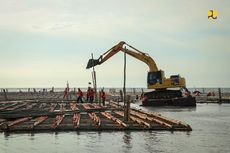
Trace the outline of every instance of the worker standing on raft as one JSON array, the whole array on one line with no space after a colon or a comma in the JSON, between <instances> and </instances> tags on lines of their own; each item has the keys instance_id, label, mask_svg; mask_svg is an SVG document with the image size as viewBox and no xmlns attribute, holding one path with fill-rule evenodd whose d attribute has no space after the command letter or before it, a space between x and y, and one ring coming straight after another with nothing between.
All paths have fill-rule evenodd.
<instances>
[{"instance_id":1,"label":"worker standing on raft","mask_svg":"<svg viewBox=\"0 0 230 153\"><path fill-rule=\"evenodd\" d=\"M77 95L77 103L83 103L82 96L83 98L83 93L80 88L78 88Z\"/></svg>"},{"instance_id":2,"label":"worker standing on raft","mask_svg":"<svg viewBox=\"0 0 230 153\"><path fill-rule=\"evenodd\" d=\"M65 88L63 98L67 97L68 90L69 89Z\"/></svg>"},{"instance_id":3,"label":"worker standing on raft","mask_svg":"<svg viewBox=\"0 0 230 153\"><path fill-rule=\"evenodd\" d=\"M100 98L101 96L103 106L105 106L105 103L106 95L103 89L102 89L100 93Z\"/></svg>"}]
</instances>

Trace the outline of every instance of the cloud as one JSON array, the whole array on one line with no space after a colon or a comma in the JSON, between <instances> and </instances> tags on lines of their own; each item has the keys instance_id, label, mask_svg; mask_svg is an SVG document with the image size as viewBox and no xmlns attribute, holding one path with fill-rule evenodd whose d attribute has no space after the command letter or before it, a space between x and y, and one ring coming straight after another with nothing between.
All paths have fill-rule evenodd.
<instances>
[{"instance_id":1,"label":"cloud","mask_svg":"<svg viewBox=\"0 0 230 153\"><path fill-rule=\"evenodd\" d=\"M180 1L176 4L171 1L163 1L159 2L146 0L141 2L137 1L93 1L95 2L87 1L74 1L70 0L66 1L56 1L52 0L46 1L30 1L26 0L22 2L15 0L10 1L0 1L0 20L0 26L10 28L27 32L44 33L55 35L75 35L88 36L92 35L98 37L109 37L109 35L121 35L121 32L126 33L130 35L134 33L146 35L147 31L157 36L162 33L183 32L202 27L201 23L203 23L207 17L207 12L209 1ZM221 5L220 10L224 12L229 12L227 7Z\"/></svg>"},{"instance_id":2,"label":"cloud","mask_svg":"<svg viewBox=\"0 0 230 153\"><path fill-rule=\"evenodd\" d=\"M39 85L39 78L49 78L54 74L54 82L60 83L60 80L71 76L72 81L88 82L83 80L90 74L85 69L84 63L90 52L94 52L96 57L98 56L121 40L125 40L130 44L145 52L148 52L156 61L159 67L165 70L167 75L174 73L180 73L187 76L191 82L196 82L198 78L196 73L202 74L204 79L213 71L205 69L207 65L213 65L213 59L218 63L229 63L225 57L229 56L230 24L229 0L215 1L206 0L202 1L186 1L180 0L176 2L168 0L157 1L147 0L140 1L136 0L129 0L125 1L119 0L97 0L93 1L85 0L68 0L64 1L60 0L22 0L24 1L12 0L8 1L0 0L0 54L0 65L6 67L2 72L4 77L11 76L11 80L15 83L17 79L13 77L18 73L29 71L31 72L30 78L36 78ZM123 66L116 63L123 60L122 55L118 55L110 61L98 69L100 77L104 77L100 81L109 86L111 80L121 77L120 68ZM130 85L134 85L136 79L139 87L140 83L145 87L146 76L145 71L146 65L131 60L129 73ZM212 8L216 8L219 12L218 19L211 21L207 19L207 11ZM69 63L78 67L83 67L75 70L65 69L69 65L65 63ZM222 64L218 72L225 71L224 75L230 74L224 70L228 67ZM26 75L20 74L19 81L26 82ZM0 84L4 85L6 79L0 78ZM52 70L46 66L53 61ZM194 61L200 64L193 70ZM25 64L31 61L33 66ZM68 60L76 58L75 62ZM12 65L3 64L5 63L12 63ZM205 64L201 62L204 58ZM81 61L77 58L81 56ZM79 76L74 74L79 72ZM214 56L219 57L215 60ZM112 84L116 85L119 81ZM15 68L15 71L10 71ZM213 77L212 81L215 82Z\"/></svg>"}]
</instances>

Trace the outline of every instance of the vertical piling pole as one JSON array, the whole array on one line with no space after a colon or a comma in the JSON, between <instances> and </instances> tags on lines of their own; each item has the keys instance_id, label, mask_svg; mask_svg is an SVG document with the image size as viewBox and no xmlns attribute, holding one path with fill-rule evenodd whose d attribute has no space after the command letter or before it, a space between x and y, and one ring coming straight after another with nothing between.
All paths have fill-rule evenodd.
<instances>
[{"instance_id":1,"label":"vertical piling pole","mask_svg":"<svg viewBox=\"0 0 230 153\"><path fill-rule=\"evenodd\" d=\"M130 119L130 95L127 95L126 98L126 111L125 109L126 113L126 116L125 120L127 123Z\"/></svg>"},{"instance_id":2,"label":"vertical piling pole","mask_svg":"<svg viewBox=\"0 0 230 153\"><path fill-rule=\"evenodd\" d=\"M218 88L219 98L219 103L223 102L222 101L221 92L221 88Z\"/></svg>"},{"instance_id":3,"label":"vertical piling pole","mask_svg":"<svg viewBox=\"0 0 230 153\"><path fill-rule=\"evenodd\" d=\"M94 67L94 62L93 65L93 70L92 74L93 84L95 93L94 97L95 96L94 98L96 102L98 102L97 89L96 76L95 68ZM91 55L93 60L93 53Z\"/></svg>"},{"instance_id":4,"label":"vertical piling pole","mask_svg":"<svg viewBox=\"0 0 230 153\"><path fill-rule=\"evenodd\" d=\"M120 97L121 101L124 101L124 99L122 90L120 90ZM118 106L119 104L119 99L118 101Z\"/></svg>"},{"instance_id":5,"label":"vertical piling pole","mask_svg":"<svg viewBox=\"0 0 230 153\"><path fill-rule=\"evenodd\" d=\"M71 99L69 99L70 97L70 92L69 94L70 89L69 86L69 82L67 80L66 88L67 92L66 97L67 101Z\"/></svg>"},{"instance_id":6,"label":"vertical piling pole","mask_svg":"<svg viewBox=\"0 0 230 153\"><path fill-rule=\"evenodd\" d=\"M126 54L124 51L124 82L123 86L124 98L126 95ZM126 48L125 47L125 49L126 49ZM125 100L124 99L124 101L125 101Z\"/></svg>"},{"instance_id":7,"label":"vertical piling pole","mask_svg":"<svg viewBox=\"0 0 230 153\"><path fill-rule=\"evenodd\" d=\"M94 71L94 76L95 82L94 80L95 84L95 88L94 86L95 90L94 88L95 92L95 101L98 102L98 96L97 89L96 76L96 71Z\"/></svg>"},{"instance_id":8,"label":"vertical piling pole","mask_svg":"<svg viewBox=\"0 0 230 153\"><path fill-rule=\"evenodd\" d=\"M99 104L101 107L101 91L99 91Z\"/></svg>"},{"instance_id":9,"label":"vertical piling pole","mask_svg":"<svg viewBox=\"0 0 230 153\"><path fill-rule=\"evenodd\" d=\"M124 108L124 120L127 121L127 101L126 97L127 99L126 94L126 54L124 51L124 79L123 90L124 96L123 94Z\"/></svg>"},{"instance_id":10,"label":"vertical piling pole","mask_svg":"<svg viewBox=\"0 0 230 153\"><path fill-rule=\"evenodd\" d=\"M6 89L3 89L4 95L5 100L7 100L7 96Z\"/></svg>"}]
</instances>

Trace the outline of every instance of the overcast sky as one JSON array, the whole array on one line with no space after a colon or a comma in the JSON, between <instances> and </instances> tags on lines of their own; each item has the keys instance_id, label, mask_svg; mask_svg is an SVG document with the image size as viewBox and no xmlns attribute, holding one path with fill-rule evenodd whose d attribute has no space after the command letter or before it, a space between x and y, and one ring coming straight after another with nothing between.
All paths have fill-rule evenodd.
<instances>
[{"instance_id":1,"label":"overcast sky","mask_svg":"<svg viewBox=\"0 0 230 153\"><path fill-rule=\"evenodd\" d=\"M91 56L91 52L97 58L110 48L122 40L144 52L149 53L160 69L164 70L167 77L173 74L179 74L186 78L187 87L230 87L230 0L160 0L90 0L0 0L0 88L11 87L64 87L68 79L71 86L78 87L86 87L91 79L91 70L85 69L88 60ZM122 87L123 83L123 54L119 53L112 58L96 68L98 85L100 87ZM127 56L127 87L146 87L146 81L148 66L140 61ZM218 20L208 20L207 13L211 9L215 9L218 13Z\"/></svg>"}]
</instances>

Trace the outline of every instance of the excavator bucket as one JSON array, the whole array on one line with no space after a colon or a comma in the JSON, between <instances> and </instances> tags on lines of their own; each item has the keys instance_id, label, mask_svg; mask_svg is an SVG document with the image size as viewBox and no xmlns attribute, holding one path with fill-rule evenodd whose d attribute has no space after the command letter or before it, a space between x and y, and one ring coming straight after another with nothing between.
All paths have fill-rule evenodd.
<instances>
[{"instance_id":1,"label":"excavator bucket","mask_svg":"<svg viewBox=\"0 0 230 153\"><path fill-rule=\"evenodd\" d=\"M92 68L94 66L99 65L99 60L97 59L98 60L93 59L89 59L86 69Z\"/></svg>"}]
</instances>

